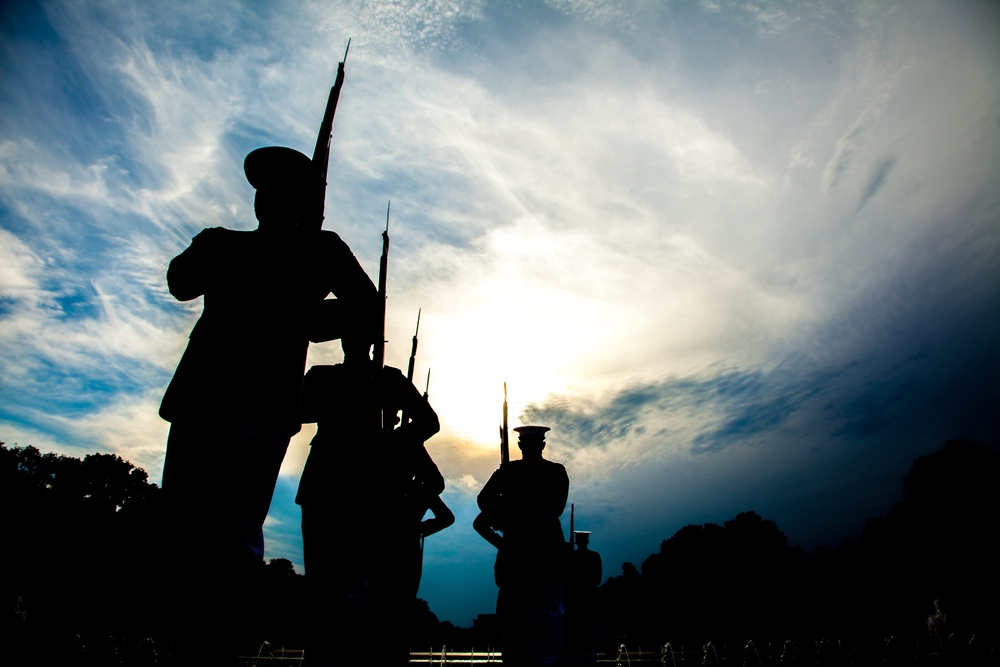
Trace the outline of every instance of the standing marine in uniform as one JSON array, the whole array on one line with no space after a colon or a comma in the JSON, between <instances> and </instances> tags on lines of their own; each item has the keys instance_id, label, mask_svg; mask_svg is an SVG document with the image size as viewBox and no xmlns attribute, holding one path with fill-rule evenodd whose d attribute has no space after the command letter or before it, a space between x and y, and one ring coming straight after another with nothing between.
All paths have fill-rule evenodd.
<instances>
[{"instance_id":1,"label":"standing marine in uniform","mask_svg":"<svg viewBox=\"0 0 1000 667\"><path fill-rule=\"evenodd\" d=\"M477 496L481 512L474 524L475 529L498 549L494 577L499 588L497 610L503 634L503 664L529 667L556 665L559 661L563 639L563 612L562 589L565 554L565 541L560 520L567 501L569 482L565 468L560 464L544 459L545 433L550 428L542 426L523 426L515 428L523 458L502 464Z\"/></svg>"},{"instance_id":2,"label":"standing marine in uniform","mask_svg":"<svg viewBox=\"0 0 1000 667\"><path fill-rule=\"evenodd\" d=\"M597 652L596 648L597 630L596 620L597 608L597 591L602 579L602 561L599 554L589 548L590 531L574 531L576 549L570 553L570 558L567 570L564 591L565 621L565 659L564 664L568 667L579 667L597 664Z\"/></svg>"},{"instance_id":3,"label":"standing marine in uniform","mask_svg":"<svg viewBox=\"0 0 1000 667\"><path fill-rule=\"evenodd\" d=\"M315 203L318 188L325 187L324 177L308 157L290 148L268 147L251 151L244 163L245 176L256 191L254 206L259 225L253 232L209 227L195 236L188 248L170 262L166 278L171 295L184 302L204 295L204 308L161 403L160 416L170 422L162 484L169 515L167 542L174 563L192 562L191 572L177 573L182 582L198 575L216 590L221 585L214 577L232 577L233 592L245 588L240 578L260 569L264 549L262 527L269 508L279 469L291 436L300 429L299 406L308 342L338 337L345 331L360 331L370 338L376 326L377 291L347 245L333 232L320 230ZM332 292L337 299L324 300Z\"/></svg>"}]
</instances>

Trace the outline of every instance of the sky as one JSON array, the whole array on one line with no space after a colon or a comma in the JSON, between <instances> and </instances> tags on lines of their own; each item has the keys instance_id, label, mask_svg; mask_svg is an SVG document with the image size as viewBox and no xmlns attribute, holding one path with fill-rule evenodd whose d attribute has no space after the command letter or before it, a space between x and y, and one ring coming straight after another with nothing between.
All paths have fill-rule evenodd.
<instances>
[{"instance_id":1,"label":"sky","mask_svg":"<svg viewBox=\"0 0 1000 667\"><path fill-rule=\"evenodd\" d=\"M506 381L512 423L550 425L546 456L567 465L577 529L591 531L607 577L640 562L683 525L725 521L748 509L776 522L792 544L809 549L859 535L865 519L887 514L914 459L960 437L996 446L1000 425L1000 3L970 1L773 1L429 0L307 2L38 0L0 4L0 440L72 456L116 452L159 481L168 427L156 411L202 303L175 301L166 290L165 267L203 227L253 230L252 191L241 170L244 155L262 145L286 145L311 155L330 85L349 38L346 80L335 119L325 226L340 234L375 280L387 205L391 201L386 363L405 369L418 310L422 310L415 377L441 418L442 430L426 445L449 482L443 497L459 518L455 526L428 539L420 594L440 618L461 626L494 609L493 549L472 531L476 494L499 463L498 430ZM307 424L291 443L266 526L267 558L288 558L303 572L295 489L315 426ZM340 347L335 341L310 347L309 364L340 362Z\"/></svg>"}]
</instances>

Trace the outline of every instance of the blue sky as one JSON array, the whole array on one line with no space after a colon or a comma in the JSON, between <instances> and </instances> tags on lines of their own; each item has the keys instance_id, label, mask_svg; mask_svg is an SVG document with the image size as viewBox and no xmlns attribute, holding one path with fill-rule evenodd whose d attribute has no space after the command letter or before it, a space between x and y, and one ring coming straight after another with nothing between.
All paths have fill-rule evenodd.
<instances>
[{"instance_id":1,"label":"blue sky","mask_svg":"<svg viewBox=\"0 0 1000 667\"><path fill-rule=\"evenodd\" d=\"M685 523L721 522L749 509L777 522L794 545L834 544L891 507L912 460L959 436L997 444L1000 392L1000 131L1000 7L991 2L569 2L405 1L151 3L77 0L3 3L0 23L0 440L76 456L96 451L120 453L159 479L167 427L156 410L201 304L174 301L165 290L165 265L205 226L253 229L252 195L240 168L247 151L275 143L310 153L339 58L352 38L331 156L326 228L339 232L374 278L387 200L392 202L387 362L405 368L418 307L423 309L416 377L432 369L430 395L444 428L427 446L449 481L445 497L459 524L428 540L421 594L440 617L462 626L494 605L491 548L471 531L476 492L498 464L497 433L504 382L508 383L513 426L530 422L551 425L548 455L569 468L578 529L590 529L609 577L627 560L638 563ZM268 555L302 563L294 490L313 430L307 426L292 442L267 526ZM313 345L309 363L337 363L339 345Z\"/></svg>"}]
</instances>

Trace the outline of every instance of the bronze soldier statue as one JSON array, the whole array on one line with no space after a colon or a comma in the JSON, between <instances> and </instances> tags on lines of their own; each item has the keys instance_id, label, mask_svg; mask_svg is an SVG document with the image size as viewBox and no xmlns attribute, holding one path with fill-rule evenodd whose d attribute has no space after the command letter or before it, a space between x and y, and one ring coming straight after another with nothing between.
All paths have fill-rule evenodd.
<instances>
[{"instance_id":1,"label":"bronze soldier statue","mask_svg":"<svg viewBox=\"0 0 1000 667\"><path fill-rule=\"evenodd\" d=\"M364 652L377 643L394 663L407 663L406 629L418 586L419 566L412 551L422 515L414 520L414 503L426 502L444 489L444 481L422 444L439 430L439 419L427 401L399 369L377 366L369 356L370 342L344 337L344 363L330 366L313 366L305 376L301 419L319 424L301 478L296 500L301 506L306 579L312 597L310 627L306 657L310 665L333 664L335 658L347 664L365 660ZM382 415L394 415L402 409L409 418L395 429L383 429Z\"/></svg>"},{"instance_id":2,"label":"bronze soldier statue","mask_svg":"<svg viewBox=\"0 0 1000 667\"><path fill-rule=\"evenodd\" d=\"M166 277L171 294L183 301L205 296L203 313L190 334L189 343L161 402L160 415L170 423L162 485L173 507L183 513L189 539L196 539L201 557L240 567L253 567L263 559L262 526L289 438L300 429L298 411L308 343L321 328L325 333L352 327L372 333L376 289L346 244L333 232L306 227L300 214L316 181L311 159L290 148L268 147L252 151L245 160L246 177L256 189L255 208L259 228L249 232L210 227L197 234L188 248L170 262ZM338 299L323 303L331 291Z\"/></svg>"},{"instance_id":3,"label":"bronze soldier statue","mask_svg":"<svg viewBox=\"0 0 1000 667\"><path fill-rule=\"evenodd\" d=\"M559 662L563 637L563 615L562 586L564 569L565 543L560 518L567 501L569 482L565 468L560 464L544 459L545 434L550 428L543 426L523 426L513 429L519 434L518 446L522 453L522 459L503 463L477 496L481 513L474 523L474 529L498 549L494 577L499 588L497 610L503 634L503 664L520 666L555 665Z\"/></svg>"},{"instance_id":4,"label":"bronze soldier statue","mask_svg":"<svg viewBox=\"0 0 1000 667\"><path fill-rule=\"evenodd\" d=\"M170 262L166 280L171 294L183 302L204 295L204 308L162 401L159 414L170 423L162 482L169 517L167 539L173 562L192 565L176 575L182 584L175 592L204 586L220 600L242 594L247 585L241 578L260 569L264 549L262 527L269 508L279 469L291 436L300 429L299 404L308 343L353 331L373 339L377 291L340 236L314 225L314 195L321 182L312 160L291 148L267 147L250 152L243 164L247 179L256 190L255 212L260 226L252 232L209 227L195 236L188 248ZM228 580L231 590L219 583ZM332 292L337 299L324 300Z\"/></svg>"}]
</instances>

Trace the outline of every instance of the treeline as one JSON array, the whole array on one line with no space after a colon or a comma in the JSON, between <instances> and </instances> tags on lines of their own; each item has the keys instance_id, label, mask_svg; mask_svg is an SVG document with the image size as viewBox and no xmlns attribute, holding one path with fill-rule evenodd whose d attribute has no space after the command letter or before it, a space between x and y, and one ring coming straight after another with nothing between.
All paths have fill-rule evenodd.
<instances>
[{"instance_id":1,"label":"treeline","mask_svg":"<svg viewBox=\"0 0 1000 667\"><path fill-rule=\"evenodd\" d=\"M0 441L0 525L3 531L3 546L0 550L0 591L4 612L0 649L0 662L7 664L155 664L170 656L174 640L169 629L176 624L165 618L163 582L174 580L172 572L192 570L166 560L160 488L149 482L147 472L114 454L89 454L82 459L42 452L33 446L8 447ZM287 559L274 559L262 566L255 585L265 611L253 633L274 646L302 647L307 614L304 579ZM441 625L423 600L416 601L417 635L423 643L440 642ZM218 624L226 619L203 618L201 601L193 598L185 611L194 623ZM198 559L198 545L191 545L190 558Z\"/></svg>"},{"instance_id":2,"label":"treeline","mask_svg":"<svg viewBox=\"0 0 1000 667\"><path fill-rule=\"evenodd\" d=\"M693 649L708 641L740 651L749 639L772 653L790 638L807 647L822 638L863 644L896 635L927 652L936 650L926 622L940 600L943 644L976 642L995 647L1000 618L997 566L1000 550L995 536L1000 515L1000 466L997 452L969 441L949 441L941 450L917 459L903 481L902 498L886 517L866 521L861 538L810 553L790 544L776 524L750 511L722 524L686 525L637 567L629 563L600 587L600 651L613 653L619 644L652 648L668 643ZM141 469L113 454L91 454L82 460L0 443L0 515L4 537L0 560L5 618L0 639L4 658L23 658L27 664L45 664L46 655L57 665L59 656L90 657L92 664L142 664L170 652L170 633L165 633L160 584L174 564L164 561L160 514L160 490ZM261 569L257 587L267 613L256 632L275 646L301 647L308 613L303 579L286 559L275 559ZM481 633L439 622L424 601L417 600L414 646L485 646ZM195 620L201 614L199 600L191 600L189 612Z\"/></svg>"},{"instance_id":3,"label":"treeline","mask_svg":"<svg viewBox=\"0 0 1000 667\"><path fill-rule=\"evenodd\" d=\"M646 557L639 568L624 562L621 575L609 579L601 588L603 646L610 647L628 639L633 645L660 646L667 642L695 647L706 641L727 642L741 648L748 640L780 647L783 640L798 639L808 646L821 638L860 642L895 636L923 646L927 653L938 649L927 623L939 600L944 644L973 641L994 646L998 627L998 566L1000 555L996 533L1000 511L1000 469L997 452L970 441L949 441L942 449L917 459L903 482L903 496L886 517L866 521L860 540L847 540L834 548L818 548L812 555L789 543L776 524L748 511L723 524L688 525L661 543L659 552Z\"/></svg>"}]
</instances>

